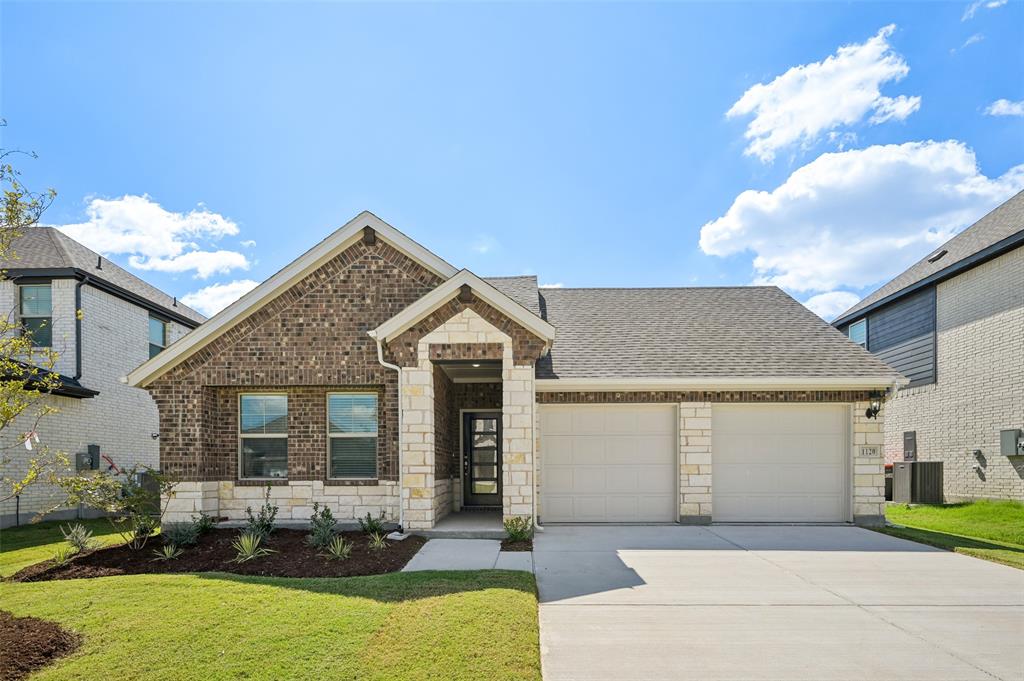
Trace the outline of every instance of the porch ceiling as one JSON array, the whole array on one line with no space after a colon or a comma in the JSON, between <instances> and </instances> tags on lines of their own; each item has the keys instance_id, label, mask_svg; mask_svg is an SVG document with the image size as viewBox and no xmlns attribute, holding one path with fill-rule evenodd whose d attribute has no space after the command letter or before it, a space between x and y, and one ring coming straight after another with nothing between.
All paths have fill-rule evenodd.
<instances>
[{"instance_id":1,"label":"porch ceiling","mask_svg":"<svg viewBox=\"0 0 1024 681\"><path fill-rule=\"evenodd\" d=\"M445 361L435 362L448 376L454 383L484 383L501 382L502 362L489 360L473 361L463 361Z\"/></svg>"}]
</instances>

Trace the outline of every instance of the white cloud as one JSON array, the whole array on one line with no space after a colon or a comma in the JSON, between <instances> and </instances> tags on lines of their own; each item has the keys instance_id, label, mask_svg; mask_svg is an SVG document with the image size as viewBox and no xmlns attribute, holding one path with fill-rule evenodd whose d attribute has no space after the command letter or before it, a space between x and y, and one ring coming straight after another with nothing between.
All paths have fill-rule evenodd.
<instances>
[{"instance_id":1,"label":"white cloud","mask_svg":"<svg viewBox=\"0 0 1024 681\"><path fill-rule=\"evenodd\" d=\"M212 274L247 268L249 263L243 254L226 250L204 250L200 243L210 244L226 236L238 235L238 225L223 215L210 211L202 204L188 213L170 212L147 196L127 195L116 199L91 199L86 210L88 220L82 223L57 226L69 236L104 255L117 254L129 255L129 264L137 269L173 272L196 271L196 276L204 278Z\"/></svg>"},{"instance_id":2,"label":"white cloud","mask_svg":"<svg viewBox=\"0 0 1024 681\"><path fill-rule=\"evenodd\" d=\"M564 288L564 283L559 282L557 283L539 284L539 288L546 288L550 289L555 288Z\"/></svg>"},{"instance_id":3,"label":"white cloud","mask_svg":"<svg viewBox=\"0 0 1024 681\"><path fill-rule=\"evenodd\" d=\"M244 247L249 248L255 247L253 246L257 245L255 240L244 240L239 243Z\"/></svg>"},{"instance_id":4,"label":"white cloud","mask_svg":"<svg viewBox=\"0 0 1024 681\"><path fill-rule=\"evenodd\" d=\"M493 251L497 248L498 244L497 240L493 237L489 235L481 235L476 238L471 247L474 251L480 254L486 254Z\"/></svg>"},{"instance_id":5,"label":"white cloud","mask_svg":"<svg viewBox=\"0 0 1024 681\"><path fill-rule=\"evenodd\" d=\"M994 102L985 109L986 114L992 116L1024 116L1024 100L1018 101L1012 101L1005 99L999 99Z\"/></svg>"},{"instance_id":6,"label":"white cloud","mask_svg":"<svg viewBox=\"0 0 1024 681\"><path fill-rule=\"evenodd\" d=\"M207 316L211 316L222 310L248 292L258 286L258 282L248 279L244 279L222 284L214 284L185 295L180 299L184 304L197 310Z\"/></svg>"},{"instance_id":7,"label":"white cloud","mask_svg":"<svg viewBox=\"0 0 1024 681\"><path fill-rule=\"evenodd\" d=\"M988 9L995 9L1004 6L1009 0L976 0L968 5L962 17L961 21L966 21L972 19L976 14L978 10L983 8Z\"/></svg>"},{"instance_id":8,"label":"white cloud","mask_svg":"<svg viewBox=\"0 0 1024 681\"><path fill-rule=\"evenodd\" d=\"M859 301L860 297L848 291L834 291L815 295L803 302L805 306L826 321L830 321L838 315L851 307Z\"/></svg>"},{"instance_id":9,"label":"white cloud","mask_svg":"<svg viewBox=\"0 0 1024 681\"><path fill-rule=\"evenodd\" d=\"M725 215L702 226L700 245L705 254L721 256L752 252L756 283L768 283L799 292L830 292L842 287L858 289L887 280L921 258L928 251L1024 187L1024 165L1018 165L997 178L988 178L979 171L974 152L959 141L915 142L824 154L791 174L784 183L772 191L746 191L738 195Z\"/></svg>"},{"instance_id":10,"label":"white cloud","mask_svg":"<svg viewBox=\"0 0 1024 681\"><path fill-rule=\"evenodd\" d=\"M778 150L796 144L808 147L829 131L857 123L870 113L870 123L876 124L891 120L903 120L920 107L920 97L886 97L879 92L884 83L899 81L908 74L909 68L903 58L892 50L887 40L896 27L889 24L864 43L843 46L823 61L793 67L769 83L760 83L749 88L725 115L730 118L754 114L744 135L750 142L743 153L756 157L763 162L771 162Z\"/></svg>"}]
</instances>

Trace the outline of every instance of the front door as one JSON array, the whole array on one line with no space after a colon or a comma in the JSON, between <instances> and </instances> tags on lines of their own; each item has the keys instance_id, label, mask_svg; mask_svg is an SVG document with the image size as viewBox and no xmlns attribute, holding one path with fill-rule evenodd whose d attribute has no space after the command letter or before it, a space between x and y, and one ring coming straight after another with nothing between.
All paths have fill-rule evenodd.
<instances>
[{"instance_id":1,"label":"front door","mask_svg":"<svg viewBox=\"0 0 1024 681\"><path fill-rule=\"evenodd\" d=\"M463 507L501 507L501 412L466 412L463 416L463 478L464 484Z\"/></svg>"}]
</instances>

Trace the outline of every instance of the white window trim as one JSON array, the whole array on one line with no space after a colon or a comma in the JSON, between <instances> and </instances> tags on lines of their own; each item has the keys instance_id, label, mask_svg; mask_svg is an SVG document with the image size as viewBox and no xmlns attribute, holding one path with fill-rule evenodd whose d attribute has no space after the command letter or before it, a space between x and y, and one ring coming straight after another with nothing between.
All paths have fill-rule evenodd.
<instances>
[{"instance_id":1,"label":"white window trim","mask_svg":"<svg viewBox=\"0 0 1024 681\"><path fill-rule=\"evenodd\" d=\"M48 320L48 325L51 335L51 345L37 345L33 342L32 347L42 349L52 348L53 338L53 289L52 282L49 283L35 283L19 284L17 287L17 319L20 326L25 319L44 319ZM49 315L24 315L22 309L22 290L27 287L46 287L50 289L51 301L51 309Z\"/></svg>"},{"instance_id":2,"label":"white window trim","mask_svg":"<svg viewBox=\"0 0 1024 681\"><path fill-rule=\"evenodd\" d=\"M380 412L381 404L381 393L374 391L328 391L325 396L325 421L326 443L326 464L327 480L334 481L366 481L379 480L379 461L375 453L375 474L370 477L337 477L332 475L331 460L331 438L365 438L371 436L370 432L342 433L332 433L329 419L330 401L331 396L348 396L371 395L377 399L377 431L371 432L376 441L379 449Z\"/></svg>"},{"instance_id":3,"label":"white window trim","mask_svg":"<svg viewBox=\"0 0 1024 681\"><path fill-rule=\"evenodd\" d=\"M864 340L863 344L855 341L854 342L867 350L868 348L868 319L866 317L850 324L847 333L848 338L852 340L851 333L852 329L859 324L863 324L864 328Z\"/></svg>"},{"instance_id":4,"label":"white window trim","mask_svg":"<svg viewBox=\"0 0 1024 681\"><path fill-rule=\"evenodd\" d=\"M259 396L278 395L286 397L286 419L288 415L288 393L284 391L261 391L257 392L242 392L238 394L237 405L237 423L236 427L237 437L237 471L236 480L271 481L287 481L290 476L278 477L247 477L243 475L244 468L243 463L243 438L250 439L288 439L287 424L285 433L281 434L277 433L269 434L265 433L259 434L243 434L241 426L242 417L241 404L243 396ZM286 474L288 471L288 455L286 442Z\"/></svg>"}]
</instances>

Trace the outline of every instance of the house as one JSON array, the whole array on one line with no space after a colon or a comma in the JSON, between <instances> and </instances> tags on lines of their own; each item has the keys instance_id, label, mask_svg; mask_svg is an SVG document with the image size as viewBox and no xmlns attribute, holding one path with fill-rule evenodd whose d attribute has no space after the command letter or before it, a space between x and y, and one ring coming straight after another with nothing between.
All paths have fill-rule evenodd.
<instances>
[{"instance_id":1,"label":"house","mask_svg":"<svg viewBox=\"0 0 1024 681\"><path fill-rule=\"evenodd\" d=\"M342 519L381 514L412 531L429 530L459 511L490 509L497 528L502 517L532 517L541 522L628 522L797 521L879 523L884 513L881 417L865 413L904 378L775 287L647 289L538 289L536 277L485 278L457 269L370 213L363 213L190 334L128 374L129 383L149 390L160 410L161 468L181 481L168 506L168 522L183 521L199 510L237 520L269 490L284 520L307 518L314 502L326 503Z\"/></svg>"},{"instance_id":2,"label":"house","mask_svg":"<svg viewBox=\"0 0 1024 681\"><path fill-rule=\"evenodd\" d=\"M833 324L848 336L911 379L909 385L899 391L886 405L885 434L885 461L943 461L944 495L949 500L972 498L1024 499L1024 449L1016 448L1007 456L1000 438L1017 438L1024 425L1024 192L1020 192L835 319Z\"/></svg>"},{"instance_id":3,"label":"house","mask_svg":"<svg viewBox=\"0 0 1024 681\"><path fill-rule=\"evenodd\" d=\"M44 417L37 427L41 445L66 454L74 466L78 454L96 453L94 465L105 469L112 463L123 470L137 464L158 467L158 412L147 392L121 382L125 374L204 322L204 317L52 227L32 227L12 245L16 257L0 264L6 275L0 282L0 308L9 314L9 319L30 330L35 345L51 348L59 354L53 370L60 374L60 387L44 399L60 411ZM26 521L60 501L59 491L39 482L0 508L0 523L4 526ZM12 459L3 472L12 477L23 475L29 458L35 454L11 443L32 426L17 421L5 430L5 458ZM74 517L78 509L63 509L53 517Z\"/></svg>"}]
</instances>

